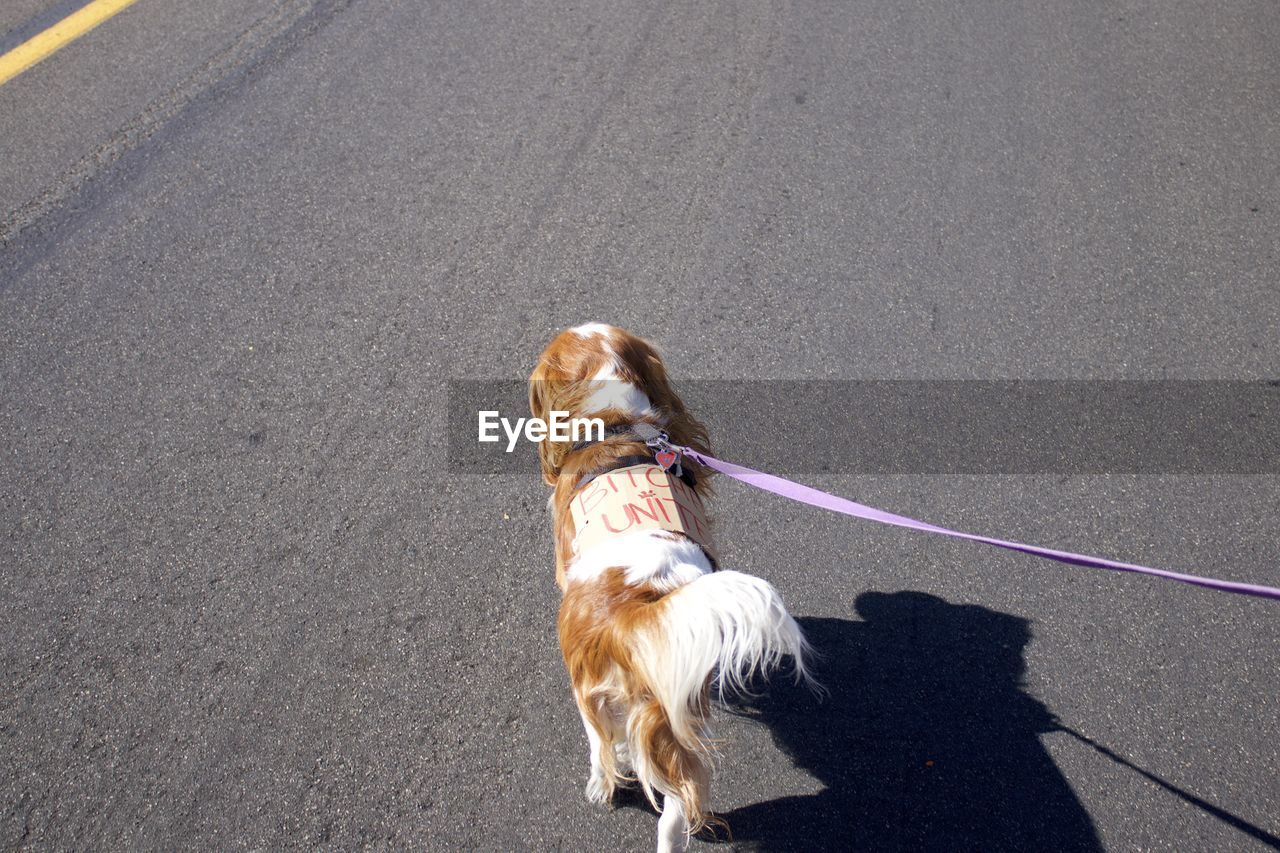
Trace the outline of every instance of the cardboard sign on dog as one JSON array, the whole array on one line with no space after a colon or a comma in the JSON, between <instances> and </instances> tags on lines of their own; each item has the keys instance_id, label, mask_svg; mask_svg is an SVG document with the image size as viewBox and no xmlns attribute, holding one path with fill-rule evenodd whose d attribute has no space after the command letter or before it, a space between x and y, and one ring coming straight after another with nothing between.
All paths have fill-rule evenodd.
<instances>
[{"instance_id":1,"label":"cardboard sign on dog","mask_svg":"<svg viewBox=\"0 0 1280 853\"><path fill-rule=\"evenodd\" d=\"M702 503L692 488L656 464L640 464L604 473L588 483L573 499L570 505L575 527L577 553L582 554L608 537L633 532L662 530L687 535L714 556L708 523Z\"/></svg>"}]
</instances>

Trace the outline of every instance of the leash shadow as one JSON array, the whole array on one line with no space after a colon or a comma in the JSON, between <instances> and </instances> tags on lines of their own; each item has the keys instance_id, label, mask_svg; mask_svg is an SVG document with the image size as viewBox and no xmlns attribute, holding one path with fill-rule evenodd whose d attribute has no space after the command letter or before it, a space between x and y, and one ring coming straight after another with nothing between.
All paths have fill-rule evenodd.
<instances>
[{"instance_id":1,"label":"leash shadow","mask_svg":"<svg viewBox=\"0 0 1280 853\"><path fill-rule=\"evenodd\" d=\"M793 761L824 785L822 792L757 803L726 814L735 848L773 850L1099 851L1103 849L1091 819L1041 743L1040 736L1058 729L1052 712L1022 689L1023 651L1032 636L1027 619L972 605L955 605L929 594L866 592L853 604L861 620L798 619L820 657L814 670L830 695L820 702L808 690L778 679L753 698L728 705L733 712L760 720Z\"/></svg>"}]
</instances>

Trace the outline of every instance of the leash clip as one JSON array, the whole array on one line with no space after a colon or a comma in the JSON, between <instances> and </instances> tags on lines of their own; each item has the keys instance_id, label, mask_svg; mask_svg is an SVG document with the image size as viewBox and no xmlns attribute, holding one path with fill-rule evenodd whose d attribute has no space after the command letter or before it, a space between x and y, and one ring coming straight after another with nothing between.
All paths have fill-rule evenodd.
<instances>
[{"instance_id":1,"label":"leash clip","mask_svg":"<svg viewBox=\"0 0 1280 853\"><path fill-rule=\"evenodd\" d=\"M634 425L633 430L647 445L655 450L655 461L665 472L673 474L677 478L683 478L682 461L682 449L671 443L667 434L646 423L639 423Z\"/></svg>"}]
</instances>

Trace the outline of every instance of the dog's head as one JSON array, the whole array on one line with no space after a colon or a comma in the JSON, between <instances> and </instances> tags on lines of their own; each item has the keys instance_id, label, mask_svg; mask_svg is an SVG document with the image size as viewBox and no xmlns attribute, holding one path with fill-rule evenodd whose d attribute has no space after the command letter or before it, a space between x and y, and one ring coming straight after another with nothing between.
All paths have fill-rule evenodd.
<instances>
[{"instance_id":1,"label":"dog's head","mask_svg":"<svg viewBox=\"0 0 1280 853\"><path fill-rule=\"evenodd\" d=\"M552 412L567 412L570 418L599 417L607 427L644 421L668 432L671 440L709 453L705 428L688 415L684 404L672 388L662 361L654 345L617 327L594 323L563 330L544 350L529 380L529 399L532 416L550 421ZM562 442L543 441L538 447L544 480L550 485L554 485L572 445Z\"/></svg>"}]
</instances>

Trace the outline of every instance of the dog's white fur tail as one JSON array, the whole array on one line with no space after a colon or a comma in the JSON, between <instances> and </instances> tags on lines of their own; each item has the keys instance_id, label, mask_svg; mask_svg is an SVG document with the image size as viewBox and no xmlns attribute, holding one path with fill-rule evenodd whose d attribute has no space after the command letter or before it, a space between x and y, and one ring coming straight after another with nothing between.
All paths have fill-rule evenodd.
<instances>
[{"instance_id":1,"label":"dog's white fur tail","mask_svg":"<svg viewBox=\"0 0 1280 853\"><path fill-rule=\"evenodd\" d=\"M638 638L637 660L667 719L675 738L686 748L702 754L710 750L701 727L705 717L704 692L709 680L722 691L745 692L753 674L767 674L778 667L786 656L793 658L797 679L810 681L805 659L810 647L773 586L762 579L733 571L721 571L703 575L670 593L659 602L660 614Z\"/></svg>"}]
</instances>

